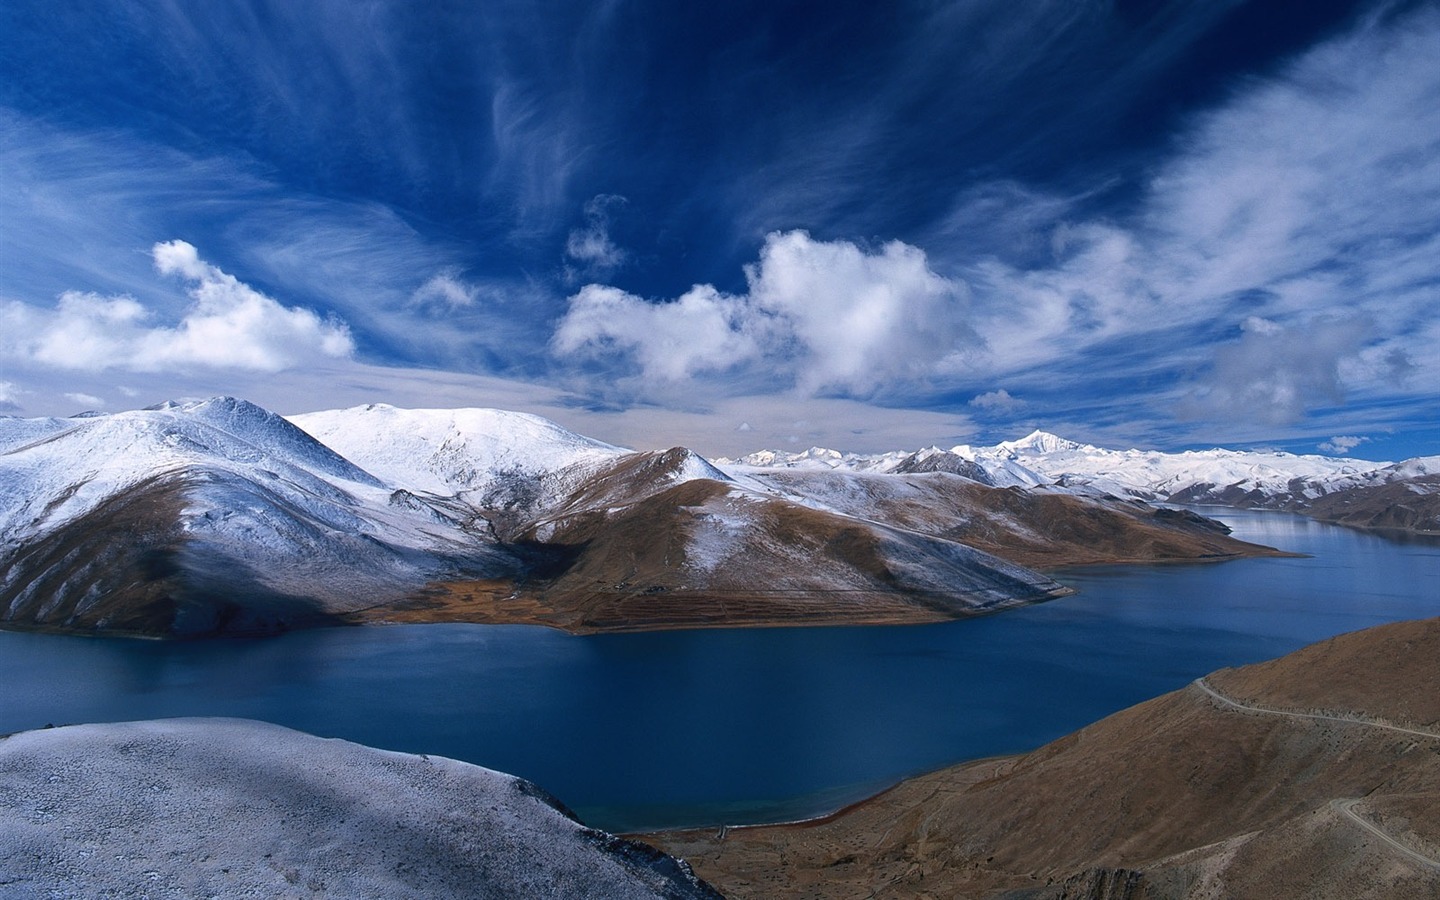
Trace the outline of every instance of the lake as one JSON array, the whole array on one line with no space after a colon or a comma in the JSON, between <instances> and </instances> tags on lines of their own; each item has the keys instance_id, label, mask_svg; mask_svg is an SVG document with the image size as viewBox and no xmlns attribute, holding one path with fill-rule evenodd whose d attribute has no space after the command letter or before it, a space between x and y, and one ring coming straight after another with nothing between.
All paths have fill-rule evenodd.
<instances>
[{"instance_id":1,"label":"lake","mask_svg":"<svg viewBox=\"0 0 1440 900\"><path fill-rule=\"evenodd\" d=\"M263 639L182 643L0 632L0 733L57 724L203 715L253 718L384 748L449 756L530 778L558 796L592 825L613 830L785 820L816 815L863 797L903 777L971 758L1028 750L1124 707L1181 686L1216 668L1272 658L1324 637L1389 621L1440 615L1440 541L1393 541L1284 514L1205 509L1248 540L1310 554L1312 558L1243 560L1214 565L1110 566L1062 571L1056 578L1081 590L1076 596L983 618L923 626L734 629L577 637L529 626L425 625L322 629Z\"/></svg>"}]
</instances>

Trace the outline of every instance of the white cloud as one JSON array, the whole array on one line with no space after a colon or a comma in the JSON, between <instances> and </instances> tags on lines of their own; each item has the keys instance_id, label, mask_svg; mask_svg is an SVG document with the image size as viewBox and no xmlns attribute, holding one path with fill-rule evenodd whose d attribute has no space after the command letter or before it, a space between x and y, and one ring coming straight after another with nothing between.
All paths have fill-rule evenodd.
<instances>
[{"instance_id":1,"label":"white cloud","mask_svg":"<svg viewBox=\"0 0 1440 900\"><path fill-rule=\"evenodd\" d=\"M1390 396L1403 383L1413 395L1440 383L1440 362L1430 339L1440 318L1440 237L1433 226L1440 218L1440 71L1433 63L1440 13L1429 9L1388 24L1368 23L1301 56L1267 82L1255 81L1176 138L1173 155L1158 168L1133 217L1053 225L1054 266L1028 268L989 257L968 267L973 325L985 340L986 354L976 359L976 372L1026 389L1074 392L1077 371L1149 385L1152 408L1162 409L1167 387L1200 374L1202 383L1183 407L1185 414L1220 422L1292 422L1345 396ZM1266 330L1320 343L1294 348L1264 339ZM1217 342L1216 336L1239 326L1245 334L1240 342ZM1136 395L1128 392L1110 402L1137 410ZM1362 324L1355 332L1322 324L1344 320ZM1041 207L1019 198L1017 213L1033 213ZM1239 380L1246 371L1258 379L1248 386ZM1003 204L1007 193L997 191L991 205Z\"/></svg>"},{"instance_id":2,"label":"white cloud","mask_svg":"<svg viewBox=\"0 0 1440 900\"><path fill-rule=\"evenodd\" d=\"M23 392L14 382L0 381L0 413L16 412L21 409L18 399Z\"/></svg>"},{"instance_id":3,"label":"white cloud","mask_svg":"<svg viewBox=\"0 0 1440 900\"><path fill-rule=\"evenodd\" d=\"M435 274L412 294L411 301L412 305L428 308L457 309L472 307L477 303L479 292L477 288L460 280L457 274L451 270Z\"/></svg>"},{"instance_id":4,"label":"white cloud","mask_svg":"<svg viewBox=\"0 0 1440 900\"><path fill-rule=\"evenodd\" d=\"M188 280L201 281L208 279L229 278L199 259L197 249L183 240L173 240L168 242L157 243L152 249L152 258L157 271L164 275L178 275Z\"/></svg>"},{"instance_id":5,"label":"white cloud","mask_svg":"<svg viewBox=\"0 0 1440 900\"><path fill-rule=\"evenodd\" d=\"M886 244L877 253L867 253L849 241L817 242L801 231L769 235L758 262L747 269L752 317L765 324L776 323L789 344L798 345L794 377L801 390L810 393L832 390L865 395L898 381L924 379L959 366L964 354L979 341L966 322L968 293L964 285L932 272L924 251L896 240Z\"/></svg>"},{"instance_id":6,"label":"white cloud","mask_svg":"<svg viewBox=\"0 0 1440 900\"><path fill-rule=\"evenodd\" d=\"M570 308L557 327L551 347L561 355L628 356L646 377L675 382L701 373L723 371L758 356L761 343L755 333L745 299L722 294L709 285L697 286L672 302L655 304L612 287L588 285L570 299Z\"/></svg>"},{"instance_id":7,"label":"white cloud","mask_svg":"<svg viewBox=\"0 0 1440 900\"><path fill-rule=\"evenodd\" d=\"M609 274L624 264L628 258L628 254L611 240L609 230L613 211L625 205L628 201L621 195L602 194L594 197L586 203L584 211L587 223L584 227L571 230L567 239L566 256L579 263L584 273L592 276Z\"/></svg>"},{"instance_id":8,"label":"white cloud","mask_svg":"<svg viewBox=\"0 0 1440 900\"><path fill-rule=\"evenodd\" d=\"M999 389L978 395L971 399L968 405L984 410L995 412L1012 412L1024 406L1026 402L1013 396L1006 389Z\"/></svg>"},{"instance_id":9,"label":"white cloud","mask_svg":"<svg viewBox=\"0 0 1440 900\"><path fill-rule=\"evenodd\" d=\"M90 410L101 409L106 406L104 399L91 394L77 392L70 392L63 395L69 400Z\"/></svg>"},{"instance_id":10,"label":"white cloud","mask_svg":"<svg viewBox=\"0 0 1440 900\"><path fill-rule=\"evenodd\" d=\"M0 322L5 325L0 347L13 356L56 368L89 371L116 369L142 372L196 367L274 372L306 364L318 357L348 357L355 347L345 324L323 319L311 310L283 305L200 259L194 246L178 240L155 244L152 254L157 272L189 281L192 304L174 326L149 324L154 313L138 301L128 296L107 297L87 292L64 292L53 310L13 302L0 307Z\"/></svg>"},{"instance_id":11,"label":"white cloud","mask_svg":"<svg viewBox=\"0 0 1440 900\"><path fill-rule=\"evenodd\" d=\"M1328 440L1317 445L1318 449L1328 452L1342 454L1347 453L1356 447L1371 440L1368 436L1338 435L1332 437Z\"/></svg>"},{"instance_id":12,"label":"white cloud","mask_svg":"<svg viewBox=\"0 0 1440 900\"><path fill-rule=\"evenodd\" d=\"M965 322L966 287L932 272L923 251L896 240L871 253L845 241L818 242L802 231L769 234L757 263L745 267L749 290L743 295L726 295L710 285L698 285L674 301L654 303L612 287L588 285L570 299L570 308L557 326L551 349L562 356L623 357L635 365L646 378L674 381L743 367L810 395L832 392L865 396L902 381L925 379L959 367L978 339Z\"/></svg>"},{"instance_id":13,"label":"white cloud","mask_svg":"<svg viewBox=\"0 0 1440 900\"><path fill-rule=\"evenodd\" d=\"M1115 415L1148 416L1170 411L1213 422L1292 423L1348 396L1382 396L1404 382L1412 395L1440 382L1440 363L1429 340L1437 332L1440 193L1440 72L1432 63L1440 15L1426 12L1388 25L1371 23L1302 55L1267 81L1254 81L1178 135L1131 216L1068 222L1076 203L1038 197L1015 185L969 190L958 230L938 232L953 243L984 214L1009 221L1008 205L1048 241L1027 243L1024 266L982 253L965 261L965 247L954 248L943 268L918 248L897 241L869 251L845 241L817 241L801 231L771 233L747 273L747 290L735 296L701 285L677 301L657 302L594 284L574 295L550 345L559 356L618 364L642 377L625 383L653 397L690 397L704 379L710 394L756 390L759 385L806 395L903 396L912 390L977 391L976 409L997 409L1020 391L1041 411L1047 395L1103 392L1100 381L1142 386L1104 399ZM1055 262L1035 267L1045 243ZM1006 382L1005 396L985 388Z\"/></svg>"},{"instance_id":14,"label":"white cloud","mask_svg":"<svg viewBox=\"0 0 1440 900\"><path fill-rule=\"evenodd\" d=\"M571 258L601 269L615 269L625 260L625 253L611 241L606 231L599 227L592 226L584 229L572 230L567 240L566 253Z\"/></svg>"}]
</instances>

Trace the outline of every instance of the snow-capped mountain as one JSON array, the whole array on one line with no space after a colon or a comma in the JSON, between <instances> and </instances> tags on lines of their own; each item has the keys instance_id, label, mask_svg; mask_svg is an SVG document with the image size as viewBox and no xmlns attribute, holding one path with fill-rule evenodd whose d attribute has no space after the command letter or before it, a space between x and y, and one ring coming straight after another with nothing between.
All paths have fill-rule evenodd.
<instances>
[{"instance_id":1,"label":"snow-capped mountain","mask_svg":"<svg viewBox=\"0 0 1440 900\"><path fill-rule=\"evenodd\" d=\"M1440 480L1440 456L1392 463L1271 451L1238 451L1219 448L1175 453L1140 450L1112 450L1076 442L1039 430L1023 438L987 447L960 445L947 450L932 448L913 454L899 452L865 455L815 448L797 454L763 450L734 460L717 460L727 472L752 478L767 470L829 471L863 473L898 471L901 461L920 455L971 462L982 474L968 476L983 483L1041 489L1090 497L1115 497L1176 503L1214 504L1304 512L1354 525L1440 531L1440 500L1414 500L1408 510L1387 511L1389 505L1362 499L1361 493L1404 482L1410 498L1391 491L1397 502L1429 497L1435 492L1428 482ZM1321 499L1344 492L1351 500L1345 517L1330 515L1336 503Z\"/></svg>"},{"instance_id":2,"label":"snow-capped mountain","mask_svg":"<svg viewBox=\"0 0 1440 900\"><path fill-rule=\"evenodd\" d=\"M1063 595L1065 588L1024 566L1141 559L1218 559L1265 551L1228 539L1213 522L1161 513L1134 502L1040 495L991 486L1048 483L1031 465L1038 456L1100 452L1059 441L1029 440L987 452L930 449L863 459L816 451L786 460L793 468L731 466L728 472L685 448L636 452L595 441L534 416L489 409L406 410L374 405L283 418L242 400L219 398L74 419L0 420L0 622L19 627L190 635L272 631L300 625L361 621L531 621L578 631L816 621L925 622Z\"/></svg>"},{"instance_id":3,"label":"snow-capped mountain","mask_svg":"<svg viewBox=\"0 0 1440 900\"><path fill-rule=\"evenodd\" d=\"M397 618L543 621L577 630L758 621L807 617L843 590L855 620L887 620L989 609L1064 593L1050 579L954 542L890 531L883 525L807 509L736 483L692 451L632 452L585 438L537 417L494 410L407 410L374 406L283 418L242 400L220 398L75 419L0 420L0 619L12 626L186 635L270 631L307 624ZM786 597L753 602L773 585L785 589Z\"/></svg>"},{"instance_id":4,"label":"snow-capped mountain","mask_svg":"<svg viewBox=\"0 0 1440 900\"><path fill-rule=\"evenodd\" d=\"M585 463L602 463L631 452L578 435L538 416L495 409L400 409L383 403L293 416L288 420L347 459L392 484L440 496L483 493L510 475L537 476Z\"/></svg>"},{"instance_id":5,"label":"snow-capped mountain","mask_svg":"<svg viewBox=\"0 0 1440 900\"><path fill-rule=\"evenodd\" d=\"M512 556L470 522L468 510L421 500L387 485L282 418L245 401L222 398L71 420L0 420L0 543L0 617L11 620L147 631L158 617L177 633L268 629L318 620L406 594L416 585L458 570L508 574L519 568Z\"/></svg>"}]
</instances>

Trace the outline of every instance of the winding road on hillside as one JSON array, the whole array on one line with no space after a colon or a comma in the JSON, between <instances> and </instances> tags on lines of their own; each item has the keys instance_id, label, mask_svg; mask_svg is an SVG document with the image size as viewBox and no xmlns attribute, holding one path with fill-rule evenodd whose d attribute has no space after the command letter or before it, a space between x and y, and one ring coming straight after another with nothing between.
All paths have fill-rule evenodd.
<instances>
[{"instance_id":1,"label":"winding road on hillside","mask_svg":"<svg viewBox=\"0 0 1440 900\"><path fill-rule=\"evenodd\" d=\"M1252 705L1239 702L1221 693L1201 677L1192 683L1209 696L1225 705L1242 710L1292 718L1331 721L1393 731L1440 741L1440 734L1388 724L1360 717L1296 712ZM1394 837L1357 813L1354 808L1360 802L1360 798L1332 800L1329 806L1341 815L1380 839L1392 849L1423 867L1440 870L1440 861L1420 853L1402 843Z\"/></svg>"}]
</instances>

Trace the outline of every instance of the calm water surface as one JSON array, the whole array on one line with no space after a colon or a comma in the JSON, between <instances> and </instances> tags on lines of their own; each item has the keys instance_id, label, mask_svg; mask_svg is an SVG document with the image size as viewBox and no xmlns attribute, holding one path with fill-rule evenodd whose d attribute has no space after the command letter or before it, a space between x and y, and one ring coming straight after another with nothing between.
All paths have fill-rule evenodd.
<instances>
[{"instance_id":1,"label":"calm water surface","mask_svg":"<svg viewBox=\"0 0 1440 900\"><path fill-rule=\"evenodd\" d=\"M1433 541L1396 542L1287 515L1209 509L1244 538L1314 556L1185 566L1101 567L1061 572L1058 579L1081 590L1077 596L984 618L928 626L720 630L578 637L527 626L430 625L314 630L269 639L174 643L0 632L0 733L54 724L200 715L246 716L390 749L445 755L521 775L553 791L592 824L611 829L778 820L818 814L912 774L969 758L1027 750L1135 702L1172 690L1213 669L1271 658L1323 637L1387 621L1440 615L1440 545Z\"/></svg>"}]
</instances>

